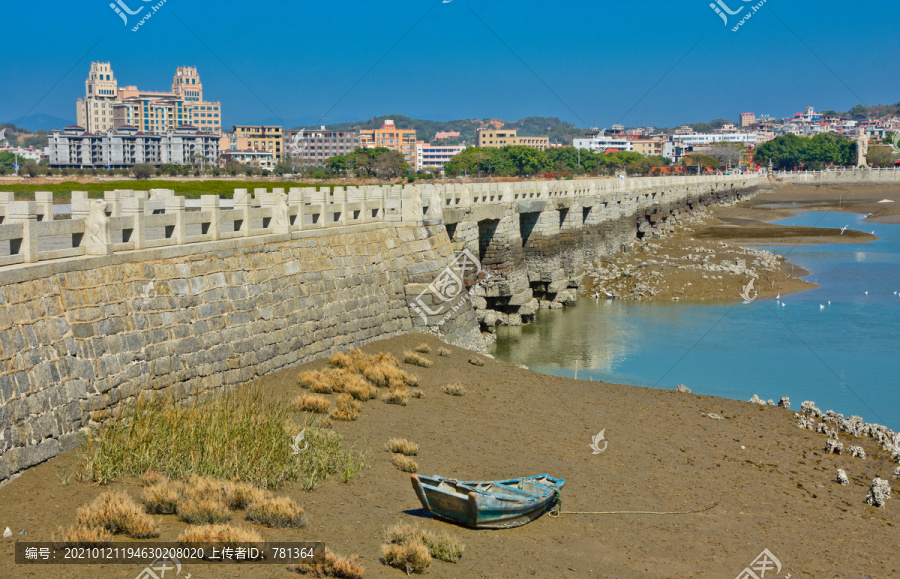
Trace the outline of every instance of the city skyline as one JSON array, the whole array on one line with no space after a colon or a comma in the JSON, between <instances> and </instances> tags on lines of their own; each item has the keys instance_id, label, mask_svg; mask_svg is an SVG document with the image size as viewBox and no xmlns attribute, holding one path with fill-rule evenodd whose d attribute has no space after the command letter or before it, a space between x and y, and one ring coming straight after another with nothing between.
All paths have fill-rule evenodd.
<instances>
[{"instance_id":1,"label":"city skyline","mask_svg":"<svg viewBox=\"0 0 900 579\"><path fill-rule=\"evenodd\" d=\"M818 2L816 11L767 4L736 32L731 32L706 2L684 3L677 11L661 2L645 2L641 11L624 6L578 5L550 10L534 1L485 3L395 2L388 6L346 1L341 9L272 2L265 14L239 9L238 2L201 6L166 2L134 33L131 28L152 5L130 0L136 15L120 16L106 2L71 4L47 1L42 25L51 29L78 24L81 34L54 37L4 60L0 69L17 90L5 92L0 108L0 119L11 122L40 113L74 121L73 97L83 94L83 76L91 61L111 61L122 83L157 88L176 66L196 66L203 73L205 89L223 104L222 127L240 124L316 125L361 120L392 113L440 121L469 118L517 119L528 116L557 117L581 127L608 127L615 123L671 127L720 117L735 120L742 111L786 117L807 105L845 111L856 105L890 104L898 100L900 64L890 57L887 35L845 35L846 44L831 42L826 25L840 12L843 30L853 30L871 21L867 16L841 13L836 1ZM593 20L604 23L599 32L573 30L573 24ZM273 31L269 15L278 13L278 22L299 22L295 29ZM26 5L6 7L10 21L29 17ZM10 33L13 44L27 45L26 31L18 27ZM878 21L888 30L899 18L888 12Z\"/></svg>"}]
</instances>

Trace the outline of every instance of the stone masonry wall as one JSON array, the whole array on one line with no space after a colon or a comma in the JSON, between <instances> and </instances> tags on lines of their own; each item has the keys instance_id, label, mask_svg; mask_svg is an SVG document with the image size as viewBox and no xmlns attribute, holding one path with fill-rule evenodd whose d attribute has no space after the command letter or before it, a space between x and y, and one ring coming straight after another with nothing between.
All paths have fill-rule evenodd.
<instances>
[{"instance_id":1,"label":"stone masonry wall","mask_svg":"<svg viewBox=\"0 0 900 579\"><path fill-rule=\"evenodd\" d=\"M166 248L13 268L0 278L0 482L29 467L75 447L84 428L96 423L146 389L172 394L178 399L202 398L269 373L382 338L422 329L423 322L409 312L410 292L429 282L452 260L452 250L443 226L405 227L370 225ZM472 305L465 301L439 329L449 342L476 349L484 348Z\"/></svg>"}]
</instances>

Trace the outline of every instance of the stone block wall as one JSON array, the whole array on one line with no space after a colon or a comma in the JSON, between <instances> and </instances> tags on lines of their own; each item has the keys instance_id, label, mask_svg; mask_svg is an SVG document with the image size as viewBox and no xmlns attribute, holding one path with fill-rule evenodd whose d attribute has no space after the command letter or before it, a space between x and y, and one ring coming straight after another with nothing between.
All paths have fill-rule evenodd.
<instances>
[{"instance_id":1,"label":"stone block wall","mask_svg":"<svg viewBox=\"0 0 900 579\"><path fill-rule=\"evenodd\" d=\"M105 419L148 389L186 400L220 392L282 369L389 336L427 329L409 307L412 292L427 284L454 259L452 249L443 226L411 227L372 224L361 226L188 245L16 267L3 273L0 287L0 483L27 468L74 447L84 429ZM476 349L485 348L472 306L466 299L447 309L439 331L449 342Z\"/></svg>"}]
</instances>

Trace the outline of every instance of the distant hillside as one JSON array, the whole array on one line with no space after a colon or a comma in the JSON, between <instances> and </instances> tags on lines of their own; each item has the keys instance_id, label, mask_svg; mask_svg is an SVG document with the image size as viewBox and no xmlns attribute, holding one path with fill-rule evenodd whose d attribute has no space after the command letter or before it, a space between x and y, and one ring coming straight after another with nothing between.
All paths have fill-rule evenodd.
<instances>
[{"instance_id":1,"label":"distant hillside","mask_svg":"<svg viewBox=\"0 0 900 579\"><path fill-rule=\"evenodd\" d=\"M23 127L29 129L33 132L40 130L52 131L54 129L60 129L75 123L76 121L45 114L34 114L18 119L9 119L8 122L13 123L19 127Z\"/></svg>"},{"instance_id":2,"label":"distant hillside","mask_svg":"<svg viewBox=\"0 0 900 579\"><path fill-rule=\"evenodd\" d=\"M398 114L375 117L368 120L325 125L331 130L364 129L369 130L381 127L385 119L392 119L397 127L403 129L415 129L419 140L432 141L437 132L460 132L460 138L442 140L441 143L475 143L477 128L490 126L489 119L474 119L443 121L436 121L421 119L415 119ZM528 117L515 121L503 121L503 129L517 129L520 136L549 136L552 143L571 144L573 138L578 138L589 132L589 129L579 129L574 125L554 117Z\"/></svg>"}]
</instances>

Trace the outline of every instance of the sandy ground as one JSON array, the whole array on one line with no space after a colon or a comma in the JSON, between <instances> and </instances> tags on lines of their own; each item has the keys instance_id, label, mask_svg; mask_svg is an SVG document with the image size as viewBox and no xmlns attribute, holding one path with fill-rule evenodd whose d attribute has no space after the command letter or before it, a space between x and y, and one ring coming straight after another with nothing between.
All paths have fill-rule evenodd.
<instances>
[{"instance_id":1,"label":"sandy ground","mask_svg":"<svg viewBox=\"0 0 900 579\"><path fill-rule=\"evenodd\" d=\"M893 480L893 499L884 510L864 504L873 477L889 479L896 465L870 438L838 437L846 446L861 445L869 456L865 459L824 453L826 436L796 427L795 411L698 395L545 376L486 357L484 367L468 364L471 353L452 347L449 359L430 354L433 368L407 368L420 375L424 397L401 407L375 400L365 403L359 421L333 426L349 443L368 447L368 467L347 485L336 475L312 493L290 484L279 491L304 504L311 522L301 530L256 529L268 540L323 541L337 553L361 555L368 577L401 577L403 573L378 561L385 526L411 520L427 528L451 530L467 545L459 564L434 561L426 574L436 577L574 577L641 578L736 577L767 548L783 565L777 578L892 578L900 576L900 559L895 555L900 533L900 481ZM407 475L393 467L383 444L395 435L419 443L419 472L468 479L493 479L545 473L566 479L560 518L545 516L521 528L498 531L473 531L423 516ZM63 487L58 476L72 472L80 460L72 451L32 469L0 490L0 527L29 533L0 540L0 577L137 577L140 566L64 566L20 568L12 563L15 540L50 540L58 526L75 523L75 510L106 489L74 480ZM292 577L282 565L209 566L190 563L178 577ZM287 402L301 392L295 380L300 371L326 365L321 361L263 379L274 399ZM439 347L434 337L407 336L370 344L363 350L399 353L423 342ZM172 540L186 527L172 516L154 516L161 522L163 540ZM588 443L602 429L609 444L604 453L593 455ZM441 393L441 385L461 382L468 392L459 398ZM132 479L112 484L137 497L141 487ZM773 202L768 196L808 195L778 190L755 199L754 204ZM698 512L691 514L610 514L606 511ZM834 482L837 467L849 473L848 487Z\"/></svg>"},{"instance_id":2,"label":"sandy ground","mask_svg":"<svg viewBox=\"0 0 900 579\"><path fill-rule=\"evenodd\" d=\"M415 521L424 527L450 530L467 545L459 564L434 561L427 574L437 577L735 577L766 548L784 565L780 577L900 577L900 561L896 556L900 499L880 510L863 503L870 481L876 476L889 478L894 466L870 438L856 441L842 434L845 445L861 444L870 456L866 460L824 453L825 435L797 428L793 411L697 395L550 377L487 358L481 368L468 363L471 353L452 347L452 357L427 356L435 362L431 369L416 368L425 395L403 408L376 400L365 403L359 421L333 426L350 442L369 447L369 467L347 485L334 476L312 493L289 485L281 491L304 504L311 522L303 529L288 531L259 529L266 540L320 540L339 553L361 555L369 577L400 577L403 573L378 562L384 527L400 521ZM502 531L475 531L422 517L409 477L392 466L383 444L394 435L419 443L419 472L468 479L493 479L544 473L566 478L560 518L545 516L526 526ZM0 525L27 530L29 540L49 539L57 526L74 523L76 507L89 501L104 489L76 481L63 488L55 475L77 463L73 452L36 467L0 491ZM141 570L127 566L57 566L22 570L12 564L14 538L0 541L0 577L133 577ZM289 577L285 567L253 565L211 567L192 563L182 571L194 577ZM320 362L265 379L274 394L288 400L301 391L295 384L299 370L324 366ZM363 349L399 353L424 341L437 348L435 337L408 336L375 343ZM154 516L162 522L162 540L172 540L186 526L170 516ZM713 507L698 514L568 514L572 511L696 511ZM463 382L468 392L459 398L441 393L440 387L450 382ZM605 428L606 451L595 456L589 447L592 437ZM834 482L837 467L847 470L851 480L849 487ZM134 480L113 485L137 496L141 490ZM717 413L723 420L706 417L704 413Z\"/></svg>"}]
</instances>

